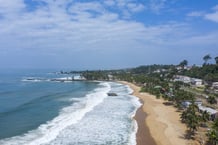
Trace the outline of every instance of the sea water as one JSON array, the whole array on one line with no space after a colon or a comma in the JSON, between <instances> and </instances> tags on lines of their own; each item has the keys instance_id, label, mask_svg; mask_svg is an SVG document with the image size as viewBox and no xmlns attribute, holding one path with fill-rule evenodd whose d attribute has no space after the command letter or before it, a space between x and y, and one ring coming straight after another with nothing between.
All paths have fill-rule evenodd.
<instances>
[{"instance_id":1,"label":"sea water","mask_svg":"<svg viewBox=\"0 0 218 145\"><path fill-rule=\"evenodd\" d=\"M91 82L87 81L59 82L51 81L53 78L70 77L65 75L43 71L5 71L0 73L0 144L5 145L87 145L132 145L136 144L135 134L136 136L137 126L135 121L133 118L137 108L141 105L137 98L130 95L132 91L129 87L118 83L110 82ZM108 96L107 92L114 92L119 96Z\"/></svg>"}]
</instances>

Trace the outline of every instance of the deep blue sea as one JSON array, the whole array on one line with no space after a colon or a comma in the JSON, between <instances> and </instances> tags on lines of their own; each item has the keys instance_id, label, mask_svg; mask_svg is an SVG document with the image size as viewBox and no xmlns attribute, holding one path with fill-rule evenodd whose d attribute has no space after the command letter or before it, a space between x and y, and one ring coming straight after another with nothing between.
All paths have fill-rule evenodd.
<instances>
[{"instance_id":1,"label":"deep blue sea","mask_svg":"<svg viewBox=\"0 0 218 145\"><path fill-rule=\"evenodd\" d=\"M67 82L49 81L52 79L70 77L72 76L60 74L47 70L5 70L0 72L0 144L3 145L132 145L136 144L135 140L135 136L137 128L136 122L132 118L136 110L140 105L140 103L136 97L130 95L131 89L127 86L112 82L95 82L81 81ZM118 94L118 96L108 96L107 92L114 92Z\"/></svg>"}]
</instances>

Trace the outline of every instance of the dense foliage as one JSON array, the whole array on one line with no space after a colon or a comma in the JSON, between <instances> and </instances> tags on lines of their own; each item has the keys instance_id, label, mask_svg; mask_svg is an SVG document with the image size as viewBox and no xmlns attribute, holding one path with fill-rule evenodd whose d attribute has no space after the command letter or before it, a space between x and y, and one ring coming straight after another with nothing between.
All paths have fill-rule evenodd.
<instances>
[{"instance_id":1,"label":"dense foliage","mask_svg":"<svg viewBox=\"0 0 218 145\"><path fill-rule=\"evenodd\" d=\"M109 80L108 74L106 72L102 71L86 71L82 73L82 77L83 76L88 80Z\"/></svg>"}]
</instances>

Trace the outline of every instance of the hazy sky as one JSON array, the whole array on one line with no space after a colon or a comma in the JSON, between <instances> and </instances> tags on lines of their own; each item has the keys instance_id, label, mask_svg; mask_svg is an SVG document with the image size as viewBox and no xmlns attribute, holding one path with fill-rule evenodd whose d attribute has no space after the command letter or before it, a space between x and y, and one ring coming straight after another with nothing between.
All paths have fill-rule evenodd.
<instances>
[{"instance_id":1,"label":"hazy sky","mask_svg":"<svg viewBox=\"0 0 218 145\"><path fill-rule=\"evenodd\" d=\"M0 68L65 68L80 69L123 68L141 65L152 64L177 64L184 59L188 60L190 64L203 64L202 56L209 54L213 57L218 56L218 0L0 0Z\"/></svg>"}]
</instances>

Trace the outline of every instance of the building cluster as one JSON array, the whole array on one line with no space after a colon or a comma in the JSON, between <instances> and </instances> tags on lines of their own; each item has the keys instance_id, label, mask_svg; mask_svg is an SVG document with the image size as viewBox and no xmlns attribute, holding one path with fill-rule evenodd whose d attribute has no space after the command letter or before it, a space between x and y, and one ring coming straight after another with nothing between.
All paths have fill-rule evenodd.
<instances>
[{"instance_id":1,"label":"building cluster","mask_svg":"<svg viewBox=\"0 0 218 145\"><path fill-rule=\"evenodd\" d=\"M209 114L210 118L210 120L215 120L213 119L218 118L218 111L214 109L209 107L203 106L202 101L198 100L194 102L198 107L198 109L200 113L207 112ZM191 102L189 101L183 101L182 103L182 107L185 109L189 107L190 104L191 106Z\"/></svg>"},{"instance_id":2,"label":"building cluster","mask_svg":"<svg viewBox=\"0 0 218 145\"><path fill-rule=\"evenodd\" d=\"M189 84L196 87L204 87L205 84L210 85L210 89L214 91L216 93L218 93L218 82L213 82L209 84L208 84L201 79L188 77L189 76L175 75L173 80L174 82L179 81L184 83Z\"/></svg>"},{"instance_id":3,"label":"building cluster","mask_svg":"<svg viewBox=\"0 0 218 145\"><path fill-rule=\"evenodd\" d=\"M63 82L67 82L78 81L84 81L87 79L80 75L75 75L71 77L55 78L50 80L51 81Z\"/></svg>"},{"instance_id":4,"label":"building cluster","mask_svg":"<svg viewBox=\"0 0 218 145\"><path fill-rule=\"evenodd\" d=\"M187 77L189 76L175 75L174 78L173 82L174 81L181 81L181 82L193 85L197 87L199 87L203 86L203 80L202 79Z\"/></svg>"},{"instance_id":5,"label":"building cluster","mask_svg":"<svg viewBox=\"0 0 218 145\"><path fill-rule=\"evenodd\" d=\"M189 76L175 75L173 81L179 81L184 83L189 84L196 87L203 87L204 85L204 83L202 79L187 77ZM218 111L214 109L209 107L203 106L202 101L198 100L194 102L198 107L199 111L200 113L201 111L201 113L206 111L210 116L210 119L213 120L216 118L218 118ZM216 92L218 92L218 82L213 82L211 85L211 89ZM182 103L182 107L184 108L188 108L188 106L192 103L189 101L183 101ZM208 97L207 95L206 97Z\"/></svg>"}]
</instances>

